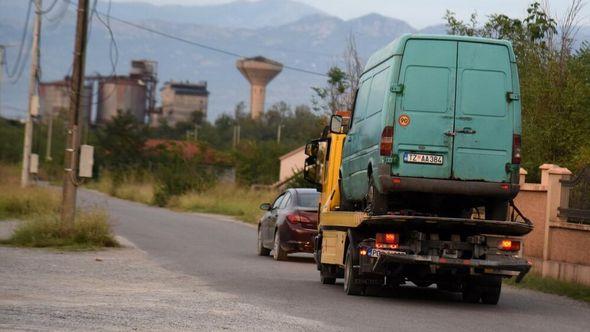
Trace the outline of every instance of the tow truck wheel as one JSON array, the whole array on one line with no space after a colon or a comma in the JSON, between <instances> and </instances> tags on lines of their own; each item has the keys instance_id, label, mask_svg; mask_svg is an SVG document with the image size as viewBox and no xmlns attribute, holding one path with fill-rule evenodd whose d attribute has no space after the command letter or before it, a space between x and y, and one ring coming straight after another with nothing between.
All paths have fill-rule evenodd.
<instances>
[{"instance_id":1,"label":"tow truck wheel","mask_svg":"<svg viewBox=\"0 0 590 332\"><path fill-rule=\"evenodd\" d=\"M499 301L501 293L502 279L499 277L493 277L485 280L482 286L482 292L481 297L482 303L492 305L496 305Z\"/></svg>"},{"instance_id":2,"label":"tow truck wheel","mask_svg":"<svg viewBox=\"0 0 590 332\"><path fill-rule=\"evenodd\" d=\"M278 261L282 261L287 260L287 253L281 248L280 243L280 237L278 229L275 233L273 249L273 258Z\"/></svg>"},{"instance_id":3,"label":"tow truck wheel","mask_svg":"<svg viewBox=\"0 0 590 332\"><path fill-rule=\"evenodd\" d=\"M387 214L387 207L388 209L387 199L386 195L382 194L378 190L375 186L372 176L369 181L369 185L368 190L366 201L366 209L368 214L374 215L378 215Z\"/></svg>"},{"instance_id":4,"label":"tow truck wheel","mask_svg":"<svg viewBox=\"0 0 590 332\"><path fill-rule=\"evenodd\" d=\"M462 286L462 298L463 302L468 303L478 303L481 297L482 292L481 289L480 284L476 278L470 278L464 282Z\"/></svg>"},{"instance_id":5,"label":"tow truck wheel","mask_svg":"<svg viewBox=\"0 0 590 332\"><path fill-rule=\"evenodd\" d=\"M335 284L336 280L336 277L334 277L330 270L331 270L330 267L325 264L321 264L320 271L320 279L322 284L327 284L331 285Z\"/></svg>"},{"instance_id":6,"label":"tow truck wheel","mask_svg":"<svg viewBox=\"0 0 590 332\"><path fill-rule=\"evenodd\" d=\"M260 256L267 256L269 255L271 250L268 249L263 246L262 238L261 234L261 230L259 227L258 231L257 250L257 254Z\"/></svg>"},{"instance_id":7,"label":"tow truck wheel","mask_svg":"<svg viewBox=\"0 0 590 332\"><path fill-rule=\"evenodd\" d=\"M353 245L349 245L348 248L345 261L344 282L344 290L347 295L361 295L363 292L363 285L356 282L359 278L358 274L358 270L354 268L354 264Z\"/></svg>"}]
</instances>

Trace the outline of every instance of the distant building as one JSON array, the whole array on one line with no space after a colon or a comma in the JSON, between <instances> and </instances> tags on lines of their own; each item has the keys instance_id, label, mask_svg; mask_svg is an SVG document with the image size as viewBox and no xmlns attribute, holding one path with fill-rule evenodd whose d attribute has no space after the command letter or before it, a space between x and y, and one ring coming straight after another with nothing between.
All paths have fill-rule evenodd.
<instances>
[{"instance_id":1,"label":"distant building","mask_svg":"<svg viewBox=\"0 0 590 332\"><path fill-rule=\"evenodd\" d=\"M135 117L138 122L143 123L145 122L147 103L146 105L147 95L146 86L145 82L140 79L134 78L127 76L115 76L111 77L103 78L99 81L98 88L98 97L96 123L104 123L109 121L117 115L118 111L129 112Z\"/></svg>"},{"instance_id":2,"label":"distant building","mask_svg":"<svg viewBox=\"0 0 590 332\"><path fill-rule=\"evenodd\" d=\"M162 118L166 120L170 126L174 126L179 122L190 121L194 112L200 112L205 119L207 112L209 91L207 89L207 82L203 81L196 83L170 81L165 83L161 90L161 103L162 101L161 114Z\"/></svg>"},{"instance_id":3,"label":"distant building","mask_svg":"<svg viewBox=\"0 0 590 332\"><path fill-rule=\"evenodd\" d=\"M305 162L307 155L305 155L305 146L302 146L280 157L279 158L280 162L280 166L279 179L278 183L282 183L295 175L303 170Z\"/></svg>"},{"instance_id":4,"label":"distant building","mask_svg":"<svg viewBox=\"0 0 590 332\"><path fill-rule=\"evenodd\" d=\"M70 80L66 77L64 80L48 82L41 82L39 85L39 111L40 115L45 121L51 116L55 117L61 114L64 115L69 111L71 94L70 89ZM92 85L85 85L83 93L83 98L82 102L83 110L81 114L84 118L89 119L90 117L92 106L92 95L93 97Z\"/></svg>"}]
</instances>

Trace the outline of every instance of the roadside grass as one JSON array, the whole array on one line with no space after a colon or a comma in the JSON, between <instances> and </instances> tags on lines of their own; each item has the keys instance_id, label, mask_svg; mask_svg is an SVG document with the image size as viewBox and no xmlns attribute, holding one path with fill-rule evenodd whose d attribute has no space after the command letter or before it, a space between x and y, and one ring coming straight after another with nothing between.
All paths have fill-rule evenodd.
<instances>
[{"instance_id":1,"label":"roadside grass","mask_svg":"<svg viewBox=\"0 0 590 332\"><path fill-rule=\"evenodd\" d=\"M126 179L115 185L110 175L106 174L101 176L99 180L90 182L86 186L87 188L96 190L118 198L142 203L150 205L154 203L154 188L153 181L149 180L139 181Z\"/></svg>"},{"instance_id":2,"label":"roadside grass","mask_svg":"<svg viewBox=\"0 0 590 332\"><path fill-rule=\"evenodd\" d=\"M256 223L263 212L259 208L260 204L266 202L272 202L276 195L276 192L269 190L256 190L230 185L219 184L214 187L201 193L188 193L174 198L169 202L168 207L179 210L197 212L221 214L233 216L247 223Z\"/></svg>"},{"instance_id":3,"label":"roadside grass","mask_svg":"<svg viewBox=\"0 0 590 332\"><path fill-rule=\"evenodd\" d=\"M96 249L102 247L114 247L118 246L108 222L109 216L104 210L94 209L77 212L76 221L73 227L66 227L60 220L60 210L61 194L59 188L32 186L24 188L20 188L20 171L17 165L0 164L0 221L8 219L16 219L21 221L9 239L0 241L0 244L28 247L51 247L63 249L82 250Z\"/></svg>"},{"instance_id":4,"label":"roadside grass","mask_svg":"<svg viewBox=\"0 0 590 332\"><path fill-rule=\"evenodd\" d=\"M508 279L507 284L518 288L522 288L534 290L546 293L564 296L574 299L590 303L590 286L587 286L575 283L561 281L553 278L543 277L537 274L529 273L519 284L515 283L514 279Z\"/></svg>"},{"instance_id":5,"label":"roadside grass","mask_svg":"<svg viewBox=\"0 0 590 332\"><path fill-rule=\"evenodd\" d=\"M0 243L14 246L42 248L49 247L70 250L92 250L104 247L118 247L119 245L114 236L111 230L108 222L109 216L105 211L96 209L77 213L73 227L67 227L61 221L58 214L53 214L37 215L20 224L13 233L12 237L6 240L2 240Z\"/></svg>"}]
</instances>

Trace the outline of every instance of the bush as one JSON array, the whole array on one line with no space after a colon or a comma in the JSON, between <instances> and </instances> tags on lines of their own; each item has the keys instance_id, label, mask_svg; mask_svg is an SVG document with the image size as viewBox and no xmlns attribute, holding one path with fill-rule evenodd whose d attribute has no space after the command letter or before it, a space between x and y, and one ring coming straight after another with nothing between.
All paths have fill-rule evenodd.
<instances>
[{"instance_id":1,"label":"bush","mask_svg":"<svg viewBox=\"0 0 590 332\"><path fill-rule=\"evenodd\" d=\"M19 246L30 247L48 247L78 249L91 249L103 247L115 247L119 246L112 233L109 226L107 213L101 210L93 210L88 212L81 212L77 213L76 220L73 227L68 227L61 222L58 214L39 215L20 225L15 231L11 238L3 243Z\"/></svg>"}]
</instances>

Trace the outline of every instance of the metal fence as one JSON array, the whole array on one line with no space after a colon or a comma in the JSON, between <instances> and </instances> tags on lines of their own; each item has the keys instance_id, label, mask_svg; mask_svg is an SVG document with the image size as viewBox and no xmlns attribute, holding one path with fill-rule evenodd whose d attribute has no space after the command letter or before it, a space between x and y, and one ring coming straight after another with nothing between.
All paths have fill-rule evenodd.
<instances>
[{"instance_id":1,"label":"metal fence","mask_svg":"<svg viewBox=\"0 0 590 332\"><path fill-rule=\"evenodd\" d=\"M569 203L565 206L559 208L559 216L565 219L569 222L576 223L590 224L590 166L587 166L574 177L570 180L561 180L561 185L569 191Z\"/></svg>"}]
</instances>

